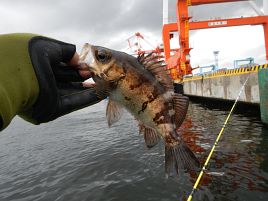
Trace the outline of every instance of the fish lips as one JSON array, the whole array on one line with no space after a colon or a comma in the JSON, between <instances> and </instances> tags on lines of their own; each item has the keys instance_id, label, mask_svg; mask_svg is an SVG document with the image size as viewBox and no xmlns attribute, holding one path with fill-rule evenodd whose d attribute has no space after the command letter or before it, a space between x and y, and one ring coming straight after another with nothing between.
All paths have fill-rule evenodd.
<instances>
[{"instance_id":1,"label":"fish lips","mask_svg":"<svg viewBox=\"0 0 268 201\"><path fill-rule=\"evenodd\" d=\"M96 65L96 61L94 53L94 46L88 43L86 43L82 49L81 55L80 59L81 59L80 63L83 65L85 65L91 72L96 73L96 68L95 70Z\"/></svg>"},{"instance_id":2,"label":"fish lips","mask_svg":"<svg viewBox=\"0 0 268 201\"><path fill-rule=\"evenodd\" d=\"M88 65L89 69L93 71L95 70L94 65L95 67L96 63L93 50L92 51L92 47L91 44L87 55L84 62Z\"/></svg>"}]
</instances>

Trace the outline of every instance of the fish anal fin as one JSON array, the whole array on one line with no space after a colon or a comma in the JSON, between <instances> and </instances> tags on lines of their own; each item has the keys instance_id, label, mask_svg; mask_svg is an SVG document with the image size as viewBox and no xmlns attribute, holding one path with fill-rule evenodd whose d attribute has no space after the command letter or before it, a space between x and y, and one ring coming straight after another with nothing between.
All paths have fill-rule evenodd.
<instances>
[{"instance_id":1,"label":"fish anal fin","mask_svg":"<svg viewBox=\"0 0 268 201\"><path fill-rule=\"evenodd\" d=\"M186 116L189 104L189 98L186 96L180 94L174 93L173 98L173 107L175 111L174 120L175 126L176 124L176 129L178 129L180 127L184 120Z\"/></svg>"},{"instance_id":2,"label":"fish anal fin","mask_svg":"<svg viewBox=\"0 0 268 201\"><path fill-rule=\"evenodd\" d=\"M107 105L106 112L106 116L109 128L110 126L111 128L111 125L117 122L121 117L123 113L123 109L121 105L120 104L116 102L111 99L109 99L109 101Z\"/></svg>"},{"instance_id":3,"label":"fish anal fin","mask_svg":"<svg viewBox=\"0 0 268 201\"><path fill-rule=\"evenodd\" d=\"M166 143L165 148L165 167L166 175L169 176L173 174L174 172L178 174L179 174L181 170L184 170L188 172L195 171L197 171L200 167L200 163L198 159L197 159L195 155L188 146L187 144L182 141L179 141L181 142L170 144Z\"/></svg>"},{"instance_id":4,"label":"fish anal fin","mask_svg":"<svg viewBox=\"0 0 268 201\"><path fill-rule=\"evenodd\" d=\"M144 137L145 143L148 148L152 148L153 147L159 142L160 138L156 132L156 130L148 127L145 127L144 130Z\"/></svg>"}]
</instances>

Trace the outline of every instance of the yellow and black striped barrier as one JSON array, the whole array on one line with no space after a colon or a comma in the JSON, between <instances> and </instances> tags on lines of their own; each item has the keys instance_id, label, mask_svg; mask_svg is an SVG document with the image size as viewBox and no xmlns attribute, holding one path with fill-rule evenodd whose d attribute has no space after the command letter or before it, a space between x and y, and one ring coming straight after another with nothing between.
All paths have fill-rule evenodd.
<instances>
[{"instance_id":1,"label":"yellow and black striped barrier","mask_svg":"<svg viewBox=\"0 0 268 201\"><path fill-rule=\"evenodd\" d=\"M256 72L257 72L261 69L263 69L268 68L268 64L264 64L262 65L258 65L250 67L247 67L235 69L224 70L220 70L216 72L210 73L205 73L202 75L195 75L191 77L185 77L183 80L183 82L198 80L205 79L209 79L218 77L229 76L234 76L238 75L251 73Z\"/></svg>"}]
</instances>

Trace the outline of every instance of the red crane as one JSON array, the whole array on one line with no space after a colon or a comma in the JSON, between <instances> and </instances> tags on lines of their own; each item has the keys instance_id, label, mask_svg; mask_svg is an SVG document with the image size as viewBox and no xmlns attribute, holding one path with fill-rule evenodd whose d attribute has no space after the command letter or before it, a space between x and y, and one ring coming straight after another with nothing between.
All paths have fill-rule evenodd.
<instances>
[{"instance_id":1,"label":"red crane","mask_svg":"<svg viewBox=\"0 0 268 201\"><path fill-rule=\"evenodd\" d=\"M163 48L161 48L150 43L140 32L136 32L136 33L127 39L128 44L131 49L134 47L135 48L134 50L135 54L140 55L145 53L146 54L150 53L152 52L160 55L163 50ZM152 48L151 50L146 50L143 48L141 43L142 41ZM132 43L131 39L135 39L135 41L136 42Z\"/></svg>"},{"instance_id":2,"label":"red crane","mask_svg":"<svg viewBox=\"0 0 268 201\"><path fill-rule=\"evenodd\" d=\"M134 35L130 36L127 40L129 48L130 49L134 48L134 54L139 55L144 54L155 53L158 57L163 59L164 58L163 54L164 50L164 48L158 45L157 46L152 44L152 43L147 40L145 36L143 36L140 32L136 32ZM145 50L142 44L142 41L146 44L152 49L149 50ZM179 50L178 48L176 49L170 49L170 52L174 52ZM134 43L133 41L134 39Z\"/></svg>"},{"instance_id":3,"label":"red crane","mask_svg":"<svg viewBox=\"0 0 268 201\"><path fill-rule=\"evenodd\" d=\"M249 17L226 19L214 20L210 20L195 22L188 22L191 18L188 14L188 7L193 6L205 4L220 3L232 2L245 1L249 0L177 0L176 10L177 12L177 22L163 25L162 35L163 39L163 43L165 55L165 59L167 64L167 68L170 72L171 76L174 80L181 81L183 76L188 74L192 74L192 69L190 63L190 52L191 48L189 46L189 30L205 29L212 28L228 27L232 26L253 25L263 25L264 31L265 42L266 56L267 61L268 59L268 16L263 16ZM171 57L170 40L170 34L173 32L178 32L180 49Z\"/></svg>"}]
</instances>

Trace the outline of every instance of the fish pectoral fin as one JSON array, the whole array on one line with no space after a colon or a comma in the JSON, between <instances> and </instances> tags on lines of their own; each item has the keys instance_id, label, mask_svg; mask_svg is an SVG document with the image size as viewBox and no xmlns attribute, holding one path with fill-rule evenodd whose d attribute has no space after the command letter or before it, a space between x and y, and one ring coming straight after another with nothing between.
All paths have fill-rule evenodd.
<instances>
[{"instance_id":1,"label":"fish pectoral fin","mask_svg":"<svg viewBox=\"0 0 268 201\"><path fill-rule=\"evenodd\" d=\"M116 102L111 99L109 99L109 101L107 105L106 112L106 116L109 128L110 126L111 128L111 125L117 122L121 117L123 113L123 109L121 105L120 104Z\"/></svg>"},{"instance_id":2,"label":"fish pectoral fin","mask_svg":"<svg viewBox=\"0 0 268 201\"><path fill-rule=\"evenodd\" d=\"M187 144L186 144L182 141L181 141L177 143L179 144L170 144L166 143L165 148L165 167L166 175L168 176L172 175L175 171L178 175L180 171L181 170L185 170L189 172L191 171L195 171L199 170L200 167L200 163L198 159L197 159L195 155L188 146Z\"/></svg>"},{"instance_id":3,"label":"fish pectoral fin","mask_svg":"<svg viewBox=\"0 0 268 201\"><path fill-rule=\"evenodd\" d=\"M152 148L154 146L159 142L160 138L156 132L156 130L148 127L145 127L144 130L144 137L145 143L148 148Z\"/></svg>"},{"instance_id":4,"label":"fish pectoral fin","mask_svg":"<svg viewBox=\"0 0 268 201\"><path fill-rule=\"evenodd\" d=\"M174 120L175 126L176 124L176 129L178 129L180 127L184 120L186 116L189 104L189 98L180 94L174 93L173 98L173 107L175 111Z\"/></svg>"}]
</instances>

